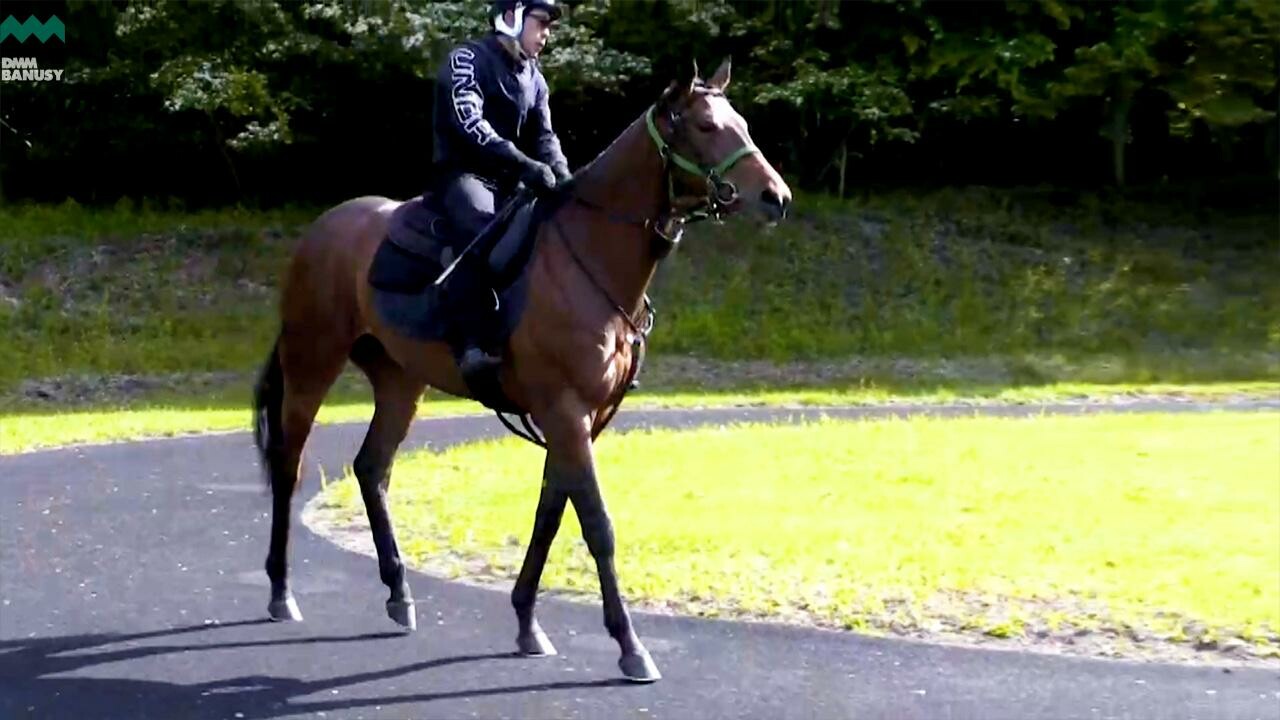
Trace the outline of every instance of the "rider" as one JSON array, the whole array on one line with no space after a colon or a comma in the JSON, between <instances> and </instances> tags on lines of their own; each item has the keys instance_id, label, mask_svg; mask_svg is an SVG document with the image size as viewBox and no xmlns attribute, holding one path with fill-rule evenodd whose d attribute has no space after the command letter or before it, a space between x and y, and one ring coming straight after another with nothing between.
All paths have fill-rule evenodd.
<instances>
[{"instance_id":1,"label":"rider","mask_svg":"<svg viewBox=\"0 0 1280 720\"><path fill-rule=\"evenodd\" d=\"M555 0L498 0L489 11L494 31L483 37L464 42L451 50L438 73L434 117L434 163L444 207L460 236L462 248L478 235L520 181L533 192L549 191L570 177L568 164L551 124L547 85L536 61L562 11ZM449 288L462 299L456 309L465 314L460 369L465 378L500 365L501 358L488 354L486 332L495 324L491 316L493 296L483 272L487 264L474 259L485 257L488 248L473 248L471 267L449 280L466 286Z\"/></svg>"}]
</instances>

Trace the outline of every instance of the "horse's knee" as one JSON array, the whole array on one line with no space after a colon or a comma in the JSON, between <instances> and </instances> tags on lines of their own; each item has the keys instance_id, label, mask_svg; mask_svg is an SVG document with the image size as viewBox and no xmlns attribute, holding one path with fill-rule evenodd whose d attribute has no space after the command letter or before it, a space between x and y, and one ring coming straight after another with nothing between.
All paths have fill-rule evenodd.
<instances>
[{"instance_id":1,"label":"horse's knee","mask_svg":"<svg viewBox=\"0 0 1280 720\"><path fill-rule=\"evenodd\" d=\"M550 545L558 533L560 522L560 518L556 517L543 521L539 521L535 522L532 538L533 542L542 545Z\"/></svg>"},{"instance_id":2,"label":"horse's knee","mask_svg":"<svg viewBox=\"0 0 1280 720\"><path fill-rule=\"evenodd\" d=\"M613 558L615 551L615 538L611 522L607 515L602 513L595 517L579 517L584 539L592 556L598 561Z\"/></svg>"},{"instance_id":3,"label":"horse's knee","mask_svg":"<svg viewBox=\"0 0 1280 720\"><path fill-rule=\"evenodd\" d=\"M545 545L549 546L557 534L561 524L564 505L564 498L558 499L553 498L545 504L541 503L536 514L532 535L532 543L539 545Z\"/></svg>"},{"instance_id":4,"label":"horse's knee","mask_svg":"<svg viewBox=\"0 0 1280 720\"><path fill-rule=\"evenodd\" d=\"M386 473L387 462L381 454L366 446L360 450L353 462L352 470L362 488L377 488L382 484Z\"/></svg>"},{"instance_id":5,"label":"horse's knee","mask_svg":"<svg viewBox=\"0 0 1280 720\"><path fill-rule=\"evenodd\" d=\"M584 539L592 556L597 560L612 558L615 550L615 538L611 521L600 498L598 488L590 487L571 494Z\"/></svg>"}]
</instances>

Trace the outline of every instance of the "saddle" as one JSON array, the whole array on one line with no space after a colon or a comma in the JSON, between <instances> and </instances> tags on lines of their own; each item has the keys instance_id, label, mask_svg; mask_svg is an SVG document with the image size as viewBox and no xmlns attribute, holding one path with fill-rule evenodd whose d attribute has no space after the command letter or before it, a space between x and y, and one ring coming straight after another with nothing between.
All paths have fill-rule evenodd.
<instances>
[{"instance_id":1,"label":"saddle","mask_svg":"<svg viewBox=\"0 0 1280 720\"><path fill-rule=\"evenodd\" d=\"M405 336L428 342L443 341L456 348L466 329L460 325L478 314L458 311L461 299L452 297L449 288L456 282L466 284L465 274L483 272L497 311L480 313L496 326L486 329L485 335L505 344L518 323L526 303L527 271L541 216L545 215L537 199L529 199L510 209L505 219L490 227L477 247L488 248L483 256L466 257L443 286L434 283L473 238L462 236L435 201L433 193L426 193L402 204L390 217L387 234L373 258L368 276L375 311L383 322ZM486 381L484 388L470 388L480 401L491 409L518 413L502 395L496 377Z\"/></svg>"},{"instance_id":2,"label":"saddle","mask_svg":"<svg viewBox=\"0 0 1280 720\"><path fill-rule=\"evenodd\" d=\"M403 294L416 294L436 280L473 238L467 237L452 224L443 210L437 206L430 192L398 206L389 220L387 233L370 270L369 281L377 289ZM490 248L485 258L473 258L454 271L460 274L484 261L491 282L502 288L509 287L518 277L531 254L538 200L533 198L512 209L505 220L488 229L480 244ZM440 339L432 332L420 339ZM395 255L401 262L392 262L385 256Z\"/></svg>"}]
</instances>

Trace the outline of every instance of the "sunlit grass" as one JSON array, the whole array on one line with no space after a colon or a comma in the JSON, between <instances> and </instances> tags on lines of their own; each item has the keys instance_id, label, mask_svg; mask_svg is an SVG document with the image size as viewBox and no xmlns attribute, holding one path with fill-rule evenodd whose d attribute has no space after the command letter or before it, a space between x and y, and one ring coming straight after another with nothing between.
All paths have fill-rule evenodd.
<instances>
[{"instance_id":1,"label":"sunlit grass","mask_svg":"<svg viewBox=\"0 0 1280 720\"><path fill-rule=\"evenodd\" d=\"M1189 400L1210 401L1232 398L1280 399L1280 383L1244 382L1173 385L1105 385L1070 383L1025 387L976 386L957 384L951 387L887 388L847 385L779 390L752 388L714 392L675 390L641 390L624 401L623 412L651 408L751 407L956 404L1032 404L1088 400L1100 402L1177 397ZM237 392L221 390L202 395L169 394L116 405L95 404L58 411L14 407L0 410L0 455L71 445L148 439L200 433L248 431L253 427L249 404L249 388L247 384ZM320 410L317 423L368 422L374 413L367 388L358 387L359 380L338 386ZM449 398L434 393L419 400L418 417L489 414L479 403Z\"/></svg>"},{"instance_id":2,"label":"sunlit grass","mask_svg":"<svg viewBox=\"0 0 1280 720\"><path fill-rule=\"evenodd\" d=\"M728 614L797 619L842 628L969 631L1007 638L1032 633L1107 632L1184 643L1239 639L1259 654L1274 655L1280 644L1280 414L1213 414L946 420L828 421L793 427L750 425L683 432L655 431L606 436L596 447L599 473L616 528L619 569L627 594L653 605L704 615ZM542 455L516 439L463 446L440 454L421 452L399 456L390 497L402 549L412 562L446 574L474 574L511 581L519 569L537 501ZM596 594L594 568L571 512L559 534L544 579L544 588ZM365 513L351 477L329 485L322 499L359 524Z\"/></svg>"}]
</instances>

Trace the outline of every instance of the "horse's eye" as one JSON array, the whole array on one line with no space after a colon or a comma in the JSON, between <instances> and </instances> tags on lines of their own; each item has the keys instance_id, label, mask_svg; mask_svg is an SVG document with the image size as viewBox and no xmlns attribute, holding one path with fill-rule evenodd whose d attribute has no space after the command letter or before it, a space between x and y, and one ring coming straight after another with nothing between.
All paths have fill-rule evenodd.
<instances>
[{"instance_id":1,"label":"horse's eye","mask_svg":"<svg viewBox=\"0 0 1280 720\"><path fill-rule=\"evenodd\" d=\"M698 129L703 132L710 133L714 132L718 129L714 123L698 123Z\"/></svg>"}]
</instances>

